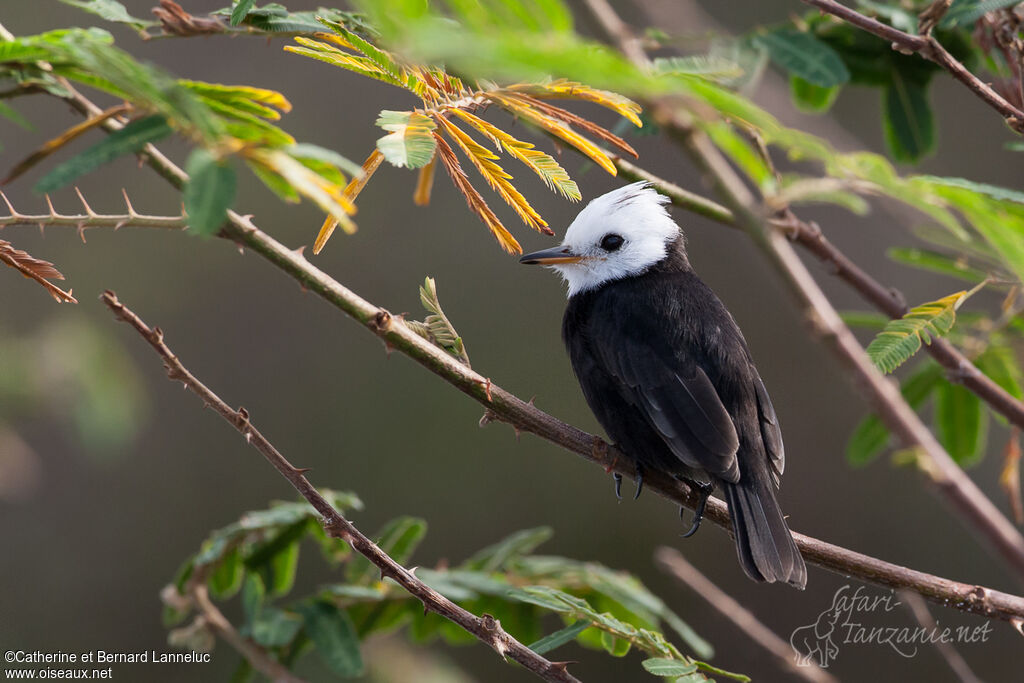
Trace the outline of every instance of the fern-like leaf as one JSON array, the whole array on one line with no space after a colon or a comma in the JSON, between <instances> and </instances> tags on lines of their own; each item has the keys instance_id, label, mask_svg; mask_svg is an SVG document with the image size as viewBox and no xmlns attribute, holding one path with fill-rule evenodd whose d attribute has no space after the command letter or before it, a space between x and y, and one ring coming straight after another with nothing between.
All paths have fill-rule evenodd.
<instances>
[{"instance_id":1,"label":"fern-like leaf","mask_svg":"<svg viewBox=\"0 0 1024 683\"><path fill-rule=\"evenodd\" d=\"M502 247L509 253L522 253L522 248L512 235L503 225L483 198L470 182L465 172L460 165L454 152L444 139L438 133L434 132L436 142L437 154L457 188L464 196L471 210L475 212L483 221Z\"/></svg>"},{"instance_id":2,"label":"fern-like leaf","mask_svg":"<svg viewBox=\"0 0 1024 683\"><path fill-rule=\"evenodd\" d=\"M376 124L390 133L377 141L377 147L391 164L399 167L418 168L426 165L434 156L434 137L432 133L436 126L431 118L417 112L400 112L385 110L380 113Z\"/></svg>"},{"instance_id":3,"label":"fern-like leaf","mask_svg":"<svg viewBox=\"0 0 1024 683\"><path fill-rule=\"evenodd\" d=\"M970 291L961 291L932 302L925 303L913 308L902 318L890 321L868 346L866 352L873 363L884 373L890 373L912 357L921 347L923 343L930 344L933 339L943 336L950 331L955 323L957 310L963 302L987 283L986 280Z\"/></svg>"},{"instance_id":4,"label":"fern-like leaf","mask_svg":"<svg viewBox=\"0 0 1024 683\"><path fill-rule=\"evenodd\" d=\"M413 321L408 322L414 331L451 354L468 367L470 366L469 357L462 339L458 334L441 307L437 293L436 284L433 278L427 277L419 290L421 303L429 313L423 322Z\"/></svg>"},{"instance_id":5,"label":"fern-like leaf","mask_svg":"<svg viewBox=\"0 0 1024 683\"><path fill-rule=\"evenodd\" d=\"M455 141L489 184L516 212L527 226L547 234L553 234L542 217L515 188L511 183L512 176L506 172L496 163L497 155L481 145L442 115L435 118L447 135Z\"/></svg>"},{"instance_id":6,"label":"fern-like leaf","mask_svg":"<svg viewBox=\"0 0 1024 683\"><path fill-rule=\"evenodd\" d=\"M535 149L533 144L519 140L496 126L465 110L452 108L451 112L471 125L490 139L496 145L504 148L510 155L523 162L541 178L550 189L573 201L578 201L582 198L578 187L565 170L550 155Z\"/></svg>"}]
</instances>

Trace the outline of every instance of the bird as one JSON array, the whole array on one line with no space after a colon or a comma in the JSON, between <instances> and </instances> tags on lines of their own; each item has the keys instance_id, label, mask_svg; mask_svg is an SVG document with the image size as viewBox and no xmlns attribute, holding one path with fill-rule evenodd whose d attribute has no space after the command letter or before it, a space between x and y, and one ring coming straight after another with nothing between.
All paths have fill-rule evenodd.
<instances>
[{"instance_id":1,"label":"bird","mask_svg":"<svg viewBox=\"0 0 1024 683\"><path fill-rule=\"evenodd\" d=\"M561 333L575 374L591 410L619 451L635 465L637 487L634 498L641 493L644 471L661 471L689 484L701 493L692 528L683 536L692 535L699 527L707 497L720 485L727 500L740 564L746 575L757 582L784 582L802 590L806 585L806 567L776 498L786 461L779 421L738 324L714 292L699 278L689 262L684 233L665 208L669 198L657 192L648 182L637 182L592 199L569 226L561 246L523 255L520 263L553 268L567 282L568 298ZM616 475L616 495L620 497L621 475Z\"/></svg>"}]
</instances>

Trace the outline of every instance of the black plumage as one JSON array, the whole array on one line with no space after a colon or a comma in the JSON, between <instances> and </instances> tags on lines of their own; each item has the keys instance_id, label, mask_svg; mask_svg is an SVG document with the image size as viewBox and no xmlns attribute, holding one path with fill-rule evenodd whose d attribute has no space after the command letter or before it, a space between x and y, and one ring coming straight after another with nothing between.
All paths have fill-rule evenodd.
<instances>
[{"instance_id":1,"label":"black plumage","mask_svg":"<svg viewBox=\"0 0 1024 683\"><path fill-rule=\"evenodd\" d=\"M784 465L784 449L777 417L738 325L718 298L690 267L680 232L666 247L666 256L643 270L573 293L563 319L563 338L587 402L613 442L643 470L657 470L688 479L722 485L732 516L739 559L746 574L756 581L781 581L803 589L807 571L775 497ZM560 263L569 258L569 249L555 249L524 257L525 263Z\"/></svg>"}]
</instances>

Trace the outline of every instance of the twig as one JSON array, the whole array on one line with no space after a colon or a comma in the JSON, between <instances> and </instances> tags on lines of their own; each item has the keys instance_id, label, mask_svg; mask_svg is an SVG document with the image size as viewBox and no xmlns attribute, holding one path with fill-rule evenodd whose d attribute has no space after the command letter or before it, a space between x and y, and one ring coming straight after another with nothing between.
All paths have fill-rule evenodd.
<instances>
[{"instance_id":1,"label":"twig","mask_svg":"<svg viewBox=\"0 0 1024 683\"><path fill-rule=\"evenodd\" d=\"M974 528L1020 577L1024 577L1024 537L953 460L901 395L898 387L875 368L851 331L842 320L782 232L770 225L767 208L759 202L711 140L698 128L690 115L670 100L656 99L648 104L652 117L707 176L738 224L762 250L804 309L809 320L823 341L846 367L850 376L863 391L881 420L905 447L918 450L924 457L917 459L929 481L949 504ZM622 42L623 26L601 23L625 54L630 45ZM587 7L607 5L606 0L586 0ZM649 62L644 55L633 59L643 69ZM600 20L608 13L603 9L592 12Z\"/></svg>"},{"instance_id":2,"label":"twig","mask_svg":"<svg viewBox=\"0 0 1024 683\"><path fill-rule=\"evenodd\" d=\"M321 516L322 525L329 536L345 541L380 569L382 578L390 578L423 603L425 610L434 612L458 625L492 648L504 658L511 658L542 679L558 683L580 683L567 670L568 663L549 661L531 650L504 631L499 622L488 614L478 617L455 604L416 578L414 574L396 562L367 537L360 532L329 503L306 478L303 470L295 467L252 425L245 408L233 409L189 372L163 341L163 332L158 328L151 328L133 312L121 303L113 292L107 291L99 298L117 317L132 326L162 358L170 380L181 382L211 408L239 431L248 443L261 453L274 468L278 470Z\"/></svg>"},{"instance_id":3,"label":"twig","mask_svg":"<svg viewBox=\"0 0 1024 683\"><path fill-rule=\"evenodd\" d=\"M962 683L982 683L952 644L940 638L930 638L928 640L932 643L954 673ZM910 591L900 591L898 595L901 602L906 605L920 625L928 633L933 633L938 629L938 624L931 614L925 602L917 594Z\"/></svg>"},{"instance_id":4,"label":"twig","mask_svg":"<svg viewBox=\"0 0 1024 683\"><path fill-rule=\"evenodd\" d=\"M305 681L291 673L288 669L267 655L265 651L240 635L230 622L209 598L205 582L193 582L190 593L206 625L240 654L258 671L264 674L272 683L305 683Z\"/></svg>"},{"instance_id":5,"label":"twig","mask_svg":"<svg viewBox=\"0 0 1024 683\"><path fill-rule=\"evenodd\" d=\"M61 214L55 210L48 196L47 201L49 211L45 214L23 214L17 211L6 195L0 190L0 197L9 211L9 215L0 217L0 229L14 225L38 225L42 228L47 226L74 227L81 232L88 228L109 227L116 229L127 226L172 229L185 229L189 223L184 213L178 216L163 216L140 214L134 210L126 192L122 190L127 212L123 214L99 214L91 209L81 192L76 188L79 198L83 205L85 214Z\"/></svg>"},{"instance_id":6,"label":"twig","mask_svg":"<svg viewBox=\"0 0 1024 683\"><path fill-rule=\"evenodd\" d=\"M248 248L294 279L304 290L316 294L381 338L389 348L401 352L484 406L489 418L508 423L520 431L530 432L608 470L632 478L636 474L623 463L628 462L617 450L600 439L560 420L506 391L423 338L398 318L359 296L310 263L300 250L290 249L256 227L251 218L230 210L219 236ZM794 539L806 561L844 576L853 576L870 583L891 588L908 588L934 602L966 612L1009 621L1024 633L1024 598L983 587L954 581L897 565L794 532ZM644 475L644 486L673 502L693 509L700 496L683 483L655 471ZM150 167L173 186L181 189L187 181L186 173L152 145L147 145L141 155ZM727 506L722 500L710 498L704 517L726 529L730 528ZM73 91L65 101L83 113L93 113L99 109L81 94Z\"/></svg>"},{"instance_id":7,"label":"twig","mask_svg":"<svg viewBox=\"0 0 1024 683\"><path fill-rule=\"evenodd\" d=\"M839 683L836 678L812 662L810 666L797 666L793 658L793 651L789 644L764 625L756 616L715 584L684 558L676 549L662 546L655 551L655 561L662 569L690 588L738 628L750 639L768 652L787 674L815 683Z\"/></svg>"},{"instance_id":8,"label":"twig","mask_svg":"<svg viewBox=\"0 0 1024 683\"><path fill-rule=\"evenodd\" d=\"M911 35L860 13L833 0L800 0L805 3L834 16L892 43L892 49L902 53L917 53L922 57L937 64L962 83L979 98L1002 115L1009 126L1018 132L1024 132L1024 112L1012 104L967 69L962 63L957 60L931 35Z\"/></svg>"}]
</instances>

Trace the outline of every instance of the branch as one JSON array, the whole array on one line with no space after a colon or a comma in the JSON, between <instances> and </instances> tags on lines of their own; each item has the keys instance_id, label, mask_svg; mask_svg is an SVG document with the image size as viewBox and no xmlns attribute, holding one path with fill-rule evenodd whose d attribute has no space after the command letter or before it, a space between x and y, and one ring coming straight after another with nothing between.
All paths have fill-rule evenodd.
<instances>
[{"instance_id":1,"label":"branch","mask_svg":"<svg viewBox=\"0 0 1024 683\"><path fill-rule=\"evenodd\" d=\"M61 214L55 210L49 195L45 195L49 213L39 215L23 214L17 211L4 193L0 190L0 198L7 205L9 216L0 216L0 229L13 225L39 225L41 229L48 226L76 227L84 240L84 230L89 228L104 227L112 227L116 230L124 226L172 229L185 229L189 223L184 213L178 216L161 216L140 214L135 211L125 190L122 190L127 211L125 214L99 214L92 210L79 189L75 189L86 213L80 214Z\"/></svg>"},{"instance_id":2,"label":"branch","mask_svg":"<svg viewBox=\"0 0 1024 683\"><path fill-rule=\"evenodd\" d=\"M928 638L940 654L961 683L982 683L956 649L951 642L947 642L941 638ZM938 623L931 614L926 604L916 593L902 590L899 594L900 601L904 603L926 633L933 634L938 632Z\"/></svg>"},{"instance_id":3,"label":"branch","mask_svg":"<svg viewBox=\"0 0 1024 683\"><path fill-rule=\"evenodd\" d=\"M894 288L886 286L876 280L829 241L817 224L801 220L789 212L783 220L775 221L776 225L783 228L791 239L829 267L830 272L848 284L875 307L893 319L900 318L909 311L902 293ZM1019 427L1024 428L1024 404L982 372L953 344L942 338L934 338L924 348L956 381L968 388L997 412ZM614 156L613 161L624 177L635 180L645 180L671 200L673 205L703 216L729 227L741 229L730 209L702 196L688 191L626 160Z\"/></svg>"},{"instance_id":4,"label":"branch","mask_svg":"<svg viewBox=\"0 0 1024 683\"><path fill-rule=\"evenodd\" d=\"M979 98L1002 115L1009 126L1019 133L1024 133L1024 112L999 95L996 91L973 74L960 62L953 57L934 37L909 34L857 12L833 0L800 0L805 3L834 16L892 43L892 49L902 53L917 53L922 57L937 64L961 82Z\"/></svg>"},{"instance_id":5,"label":"branch","mask_svg":"<svg viewBox=\"0 0 1024 683\"><path fill-rule=\"evenodd\" d=\"M567 663L550 661L537 654L505 632L498 621L489 615L477 617L449 600L416 578L414 574L396 562L338 512L317 490L304 475L305 470L294 467L250 422L248 412L243 408L233 409L189 372L163 341L163 332L158 328L151 328L133 312L119 301L113 292L107 290L100 298L118 319L131 325L153 348L163 360L169 379L182 383L229 423L299 492L322 517L321 523L328 535L346 542L380 569L382 578L390 578L423 603L425 610L434 612L458 625L492 648L504 658L511 658L544 680L559 683L580 683L567 670Z\"/></svg>"},{"instance_id":6,"label":"branch","mask_svg":"<svg viewBox=\"0 0 1024 683\"><path fill-rule=\"evenodd\" d=\"M190 593L206 625L246 659L254 669L265 675L272 683L306 683L303 679L296 677L285 667L267 655L264 650L242 636L209 598L205 582L193 582Z\"/></svg>"},{"instance_id":7,"label":"branch","mask_svg":"<svg viewBox=\"0 0 1024 683\"><path fill-rule=\"evenodd\" d=\"M787 642L783 640L760 621L757 617L715 584L684 558L676 549L662 546L655 551L655 561L666 572L691 589L737 627L752 641L758 644L770 654L787 674L814 683L838 683L838 679L813 663L809 666L797 666L793 658L793 650ZM912 593L919 601L919 596Z\"/></svg>"},{"instance_id":8,"label":"branch","mask_svg":"<svg viewBox=\"0 0 1024 683\"><path fill-rule=\"evenodd\" d=\"M761 249L800 303L818 335L845 366L850 376L862 390L883 423L908 448L917 450L923 456L917 459L928 480L948 503L981 534L1019 577L1024 577L1024 537L953 460L901 395L898 386L884 377L869 360L856 338L842 320L782 232L772 227L768 208L761 204L706 134L697 127L691 115L667 99L656 99L648 106L653 118L707 176L738 224ZM608 23L606 17L614 12L605 0L586 0L587 5L624 52L633 49L632 44L623 41L624 29L621 21ZM645 55L630 57L642 69L649 64Z\"/></svg>"},{"instance_id":9,"label":"branch","mask_svg":"<svg viewBox=\"0 0 1024 683\"><path fill-rule=\"evenodd\" d=\"M291 250L257 228L249 217L230 211L219 236L248 248L294 279L306 291L313 292L381 338L390 349L400 351L485 407L485 417L508 423L518 430L532 433L612 472L633 478L634 472L623 465L627 460L601 439L563 422L495 385L490 380L458 362L454 357L425 340L401 320L359 296L310 263L300 250ZM976 585L953 581L890 563L794 532L794 539L806 561L844 576L890 588L907 588L936 603L962 611L1010 621L1024 632L1024 598ZM685 484L659 472L646 472L643 485L676 504L694 508L701 496ZM150 144L142 152L142 159L173 186L181 189L187 180L186 173ZM710 498L704 517L725 529L731 528L727 506L722 500ZM66 101L81 112L90 115L99 109L79 93L73 91Z\"/></svg>"}]
</instances>

